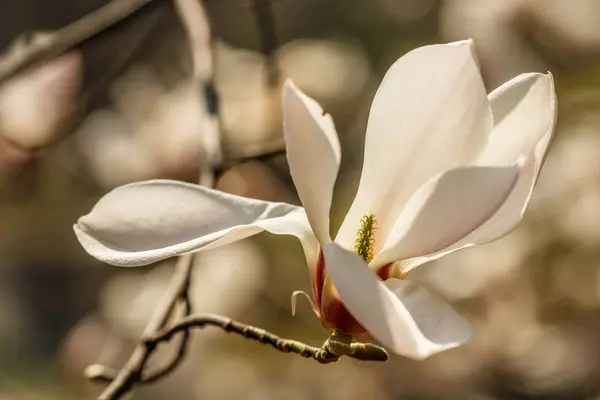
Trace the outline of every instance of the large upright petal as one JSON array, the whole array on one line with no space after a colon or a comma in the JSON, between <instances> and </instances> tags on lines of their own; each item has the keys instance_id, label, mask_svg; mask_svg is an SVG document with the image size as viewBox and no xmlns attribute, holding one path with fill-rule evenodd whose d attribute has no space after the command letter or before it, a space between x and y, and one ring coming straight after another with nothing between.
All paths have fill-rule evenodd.
<instances>
[{"instance_id":1,"label":"large upright petal","mask_svg":"<svg viewBox=\"0 0 600 400\"><path fill-rule=\"evenodd\" d=\"M316 264L317 244L302 208L283 203L274 203L236 196L200 186L176 181L154 180L122 186L110 192L98 201L89 214L80 218L74 226L77 238L88 253L101 261L118 266L140 266L185 253L216 248L266 231L277 234L290 234L299 238L303 246L309 265Z\"/></svg>"},{"instance_id":2,"label":"large upright petal","mask_svg":"<svg viewBox=\"0 0 600 400\"><path fill-rule=\"evenodd\" d=\"M516 164L508 167L460 167L441 174L424 184L410 199L393 226L381 251L370 264L374 268L408 258L430 254L446 248L462 239L487 221L501 208L516 184L522 165Z\"/></svg>"},{"instance_id":3,"label":"large upright petal","mask_svg":"<svg viewBox=\"0 0 600 400\"><path fill-rule=\"evenodd\" d=\"M345 250L333 242L324 247L327 270L336 287L342 301L348 310L367 331L384 346L395 353L417 359L423 359L434 354L460 345L470 337L471 331L468 323L449 306L413 283L392 281L388 285L380 280L356 254Z\"/></svg>"},{"instance_id":4,"label":"large upright petal","mask_svg":"<svg viewBox=\"0 0 600 400\"><path fill-rule=\"evenodd\" d=\"M501 164L508 165L512 163L522 154L527 155L527 163L522 170L518 180L509 196L500 209L484 224L459 241L436 253L427 256L403 261L399 273L403 274L424 263L441 257L466 247L490 242L500 238L512 231L521 220L528 205L555 129L557 110L557 101L552 74L533 73L520 75L492 92L489 97L494 114L495 127L484 150L478 160L479 165Z\"/></svg>"},{"instance_id":5,"label":"large upright petal","mask_svg":"<svg viewBox=\"0 0 600 400\"><path fill-rule=\"evenodd\" d=\"M350 249L363 215L374 213L378 222L379 236L385 238L405 203L416 190L431 178L446 170L462 165L470 164L483 147L492 129L492 114L477 63L472 52L472 40L448 44L421 47L406 54L390 68L376 94L371 108L366 135L364 163L358 191L335 241Z\"/></svg>"},{"instance_id":6,"label":"large upright petal","mask_svg":"<svg viewBox=\"0 0 600 400\"><path fill-rule=\"evenodd\" d=\"M338 138L332 118L322 110L319 104L299 90L289 79L284 85L283 98L284 132L288 162L293 180L315 235L322 244L331 241L329 216L334 187L338 172L341 159L341 151Z\"/></svg>"}]
</instances>

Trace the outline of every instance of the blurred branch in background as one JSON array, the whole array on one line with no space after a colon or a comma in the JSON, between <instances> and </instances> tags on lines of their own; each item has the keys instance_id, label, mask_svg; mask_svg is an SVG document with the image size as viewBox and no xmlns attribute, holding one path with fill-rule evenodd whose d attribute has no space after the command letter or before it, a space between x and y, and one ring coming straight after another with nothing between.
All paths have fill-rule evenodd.
<instances>
[{"instance_id":1,"label":"blurred branch in background","mask_svg":"<svg viewBox=\"0 0 600 400\"><path fill-rule=\"evenodd\" d=\"M104 381L111 380L110 384L97 399L101 400L118 399L123 395L131 390L134 384L146 380L143 374L145 365L156 347L143 340L135 349L129 360L117 375L113 377L109 369L101 366L93 365L86 370L86 376L91 379ZM164 327L178 304L184 304L186 313L192 312L189 306L188 290L193 256L189 254L179 257L171 283L154 313L144 332L144 336L151 336ZM176 358L170 365L176 365L183 359L189 337L186 331L182 338L181 349L178 353ZM166 373L160 372L149 376L148 380L153 381L158 376L163 377ZM170 372L173 367L167 366L163 371Z\"/></svg>"},{"instance_id":2,"label":"blurred branch in background","mask_svg":"<svg viewBox=\"0 0 600 400\"><path fill-rule=\"evenodd\" d=\"M267 82L271 87L278 86L280 78L280 73L279 68L273 57L275 51L279 45L276 32L275 19L271 3L273 0L252 0L256 22L260 33L259 37L261 50L265 54L267 62Z\"/></svg>"},{"instance_id":3,"label":"blurred branch in background","mask_svg":"<svg viewBox=\"0 0 600 400\"><path fill-rule=\"evenodd\" d=\"M0 60L0 83L38 62L55 57L121 21L142 8L154 0L113 0L104 6L63 28L51 33L40 33L28 38L22 38L10 48Z\"/></svg>"},{"instance_id":4,"label":"blurred branch in background","mask_svg":"<svg viewBox=\"0 0 600 400\"><path fill-rule=\"evenodd\" d=\"M202 163L200 170L200 184L207 186L214 186L214 170L221 162L221 147L217 114L217 98L214 92L213 78L214 74L213 57L212 53L210 28L206 14L200 0L174 0L174 4L186 31L193 63L193 85L200 97L201 104L205 104L204 110L198 112L204 112L202 136L203 140L203 153L201 157Z\"/></svg>"}]
</instances>

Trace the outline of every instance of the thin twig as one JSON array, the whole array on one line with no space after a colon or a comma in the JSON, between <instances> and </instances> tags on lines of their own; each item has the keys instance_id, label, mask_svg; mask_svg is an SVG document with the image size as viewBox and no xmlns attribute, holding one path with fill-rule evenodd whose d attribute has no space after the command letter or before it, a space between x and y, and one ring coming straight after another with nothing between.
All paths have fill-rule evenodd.
<instances>
[{"instance_id":1,"label":"thin twig","mask_svg":"<svg viewBox=\"0 0 600 400\"><path fill-rule=\"evenodd\" d=\"M327 363L336 362L342 355L366 361L385 361L389 358L387 352L379 346L369 343L352 343L352 338L335 332L320 349L295 340L282 338L266 330L239 322L223 316L208 313L191 316L181 319L169 327L152 336L145 338L146 345L155 346L162 342L167 342L176 334L182 331L187 331L191 328L197 328L201 329L207 326L217 327L229 333L234 333L270 346L282 352L289 353L294 353L306 358L312 358L321 363Z\"/></svg>"},{"instance_id":2,"label":"thin twig","mask_svg":"<svg viewBox=\"0 0 600 400\"><path fill-rule=\"evenodd\" d=\"M119 44L119 50L98 80L92 84L86 91L86 95L82 102L86 105L89 101L93 107L97 97L102 96L104 90L125 70L130 66L146 45L149 38L153 38L150 34L157 26L164 14L164 8L155 7L152 13L148 13L148 15L140 15L139 22L134 32L131 33L132 38Z\"/></svg>"},{"instance_id":3,"label":"thin twig","mask_svg":"<svg viewBox=\"0 0 600 400\"><path fill-rule=\"evenodd\" d=\"M222 161L217 102L213 85L214 69L214 61L212 53L211 33L206 13L201 0L173 0L177 12L186 32L193 64L192 83L199 97L200 103L204 105L203 109L198 110L203 120L202 132L197 133L202 136L202 150L200 172L200 184L206 186L214 186L214 170Z\"/></svg>"},{"instance_id":4,"label":"thin twig","mask_svg":"<svg viewBox=\"0 0 600 400\"><path fill-rule=\"evenodd\" d=\"M170 362L159 370L148 374L148 376L142 376L141 383L151 383L161 379L175 370L184 359L189 346L190 334L190 330L184 330L182 333L177 352ZM186 295L181 300L184 306L183 317L187 317L191 314L192 308L191 301L186 288Z\"/></svg>"},{"instance_id":5,"label":"thin twig","mask_svg":"<svg viewBox=\"0 0 600 400\"><path fill-rule=\"evenodd\" d=\"M188 287L191 273L192 259L192 254L187 254L179 257L172 280L158 307L154 313L144 332L144 337L151 336L163 328L171 315L172 311L176 304ZM114 400L118 399L132 388L134 384L142 380L142 373L151 354L154 350L156 346L150 346L144 341L137 345L133 353L127 363L120 371L116 377L102 393L97 400Z\"/></svg>"},{"instance_id":6,"label":"thin twig","mask_svg":"<svg viewBox=\"0 0 600 400\"><path fill-rule=\"evenodd\" d=\"M31 42L18 47L14 46L0 59L0 83L38 62L55 57L69 49L85 41L126 18L154 0L113 0L104 6L88 14L69 25L54 32L40 35L34 38Z\"/></svg>"},{"instance_id":7,"label":"thin twig","mask_svg":"<svg viewBox=\"0 0 600 400\"><path fill-rule=\"evenodd\" d=\"M275 62L273 55L278 45L278 40L276 32L275 17L272 7L271 0L252 0L252 5L258 30L259 30L259 38L261 51L264 53L267 61L267 81L270 86L274 86L278 85L280 77L279 69Z\"/></svg>"}]
</instances>

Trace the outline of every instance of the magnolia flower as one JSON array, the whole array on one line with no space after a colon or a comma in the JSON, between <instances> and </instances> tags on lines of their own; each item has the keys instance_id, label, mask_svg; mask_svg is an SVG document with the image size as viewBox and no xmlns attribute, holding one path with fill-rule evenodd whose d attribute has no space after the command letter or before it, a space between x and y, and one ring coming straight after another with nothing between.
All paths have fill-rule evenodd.
<instances>
[{"instance_id":1,"label":"magnolia flower","mask_svg":"<svg viewBox=\"0 0 600 400\"><path fill-rule=\"evenodd\" d=\"M367 128L363 169L356 197L336 235L332 240L329 213L341 158L340 143L331 117L289 81L284 85L283 102L285 140L290 171L303 207L239 197L187 183L159 180L131 184L115 189L100 200L93 209L75 224L76 235L87 252L105 262L121 266L145 265L171 256L218 247L265 231L296 236L303 246L312 282L313 309L324 325L364 341L373 338L397 354L420 359L464 343L470 336L470 325L445 303L411 280L411 271L419 265L469 246L490 242L507 234L522 219L555 128L556 98L551 74L530 73L518 76L487 96L470 40L448 44L426 46L407 53L390 67L373 100Z\"/></svg>"}]
</instances>

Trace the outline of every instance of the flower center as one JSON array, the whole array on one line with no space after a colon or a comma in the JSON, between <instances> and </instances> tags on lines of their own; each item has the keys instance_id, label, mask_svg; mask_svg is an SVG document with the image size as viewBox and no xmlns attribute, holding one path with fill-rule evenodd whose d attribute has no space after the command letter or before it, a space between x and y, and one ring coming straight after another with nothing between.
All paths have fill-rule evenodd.
<instances>
[{"instance_id":1,"label":"flower center","mask_svg":"<svg viewBox=\"0 0 600 400\"><path fill-rule=\"evenodd\" d=\"M357 233L357 236L354 247L354 251L368 264L373 258L374 254L375 236L375 232L377 228L377 223L374 214L362 216L360 228Z\"/></svg>"}]
</instances>

